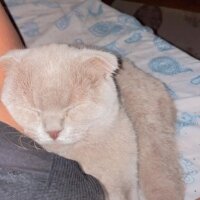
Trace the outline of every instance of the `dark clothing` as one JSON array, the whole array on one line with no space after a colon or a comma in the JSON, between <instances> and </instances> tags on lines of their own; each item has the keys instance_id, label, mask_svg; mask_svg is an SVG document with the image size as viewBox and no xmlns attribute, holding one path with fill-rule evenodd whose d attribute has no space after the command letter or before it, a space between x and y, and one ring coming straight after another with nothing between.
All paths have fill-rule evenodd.
<instances>
[{"instance_id":1,"label":"dark clothing","mask_svg":"<svg viewBox=\"0 0 200 200\"><path fill-rule=\"evenodd\" d=\"M0 200L103 200L104 198L103 190L97 180L91 176L84 173L75 161L68 160L53 154L51 154L41 149L38 145L36 146L32 140L24 137L13 129L1 123L0 126Z\"/></svg>"}]
</instances>

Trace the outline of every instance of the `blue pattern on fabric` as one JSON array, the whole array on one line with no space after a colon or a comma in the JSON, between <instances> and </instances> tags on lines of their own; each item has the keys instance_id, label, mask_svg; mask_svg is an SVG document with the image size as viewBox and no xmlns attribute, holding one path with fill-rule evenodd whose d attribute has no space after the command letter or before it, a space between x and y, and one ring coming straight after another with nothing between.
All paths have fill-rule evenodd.
<instances>
[{"instance_id":1,"label":"blue pattern on fabric","mask_svg":"<svg viewBox=\"0 0 200 200\"><path fill-rule=\"evenodd\" d=\"M108 22L99 22L93 25L89 28L89 31L94 35L98 37L104 37L110 34L115 34L120 33L123 28L123 26L110 21L106 21Z\"/></svg>"},{"instance_id":2,"label":"blue pattern on fabric","mask_svg":"<svg viewBox=\"0 0 200 200\"><path fill-rule=\"evenodd\" d=\"M200 85L200 75L195 77L191 80L191 83L194 85Z\"/></svg>"},{"instance_id":3,"label":"blue pattern on fabric","mask_svg":"<svg viewBox=\"0 0 200 200\"><path fill-rule=\"evenodd\" d=\"M55 24L58 29L62 31L66 29L66 27L67 29L70 23L70 17L66 15L65 15L61 17L55 22Z\"/></svg>"},{"instance_id":4,"label":"blue pattern on fabric","mask_svg":"<svg viewBox=\"0 0 200 200\"><path fill-rule=\"evenodd\" d=\"M179 73L192 71L192 69L187 68L183 68L176 60L171 57L166 56L163 56L154 58L149 62L149 66L153 72L162 73L160 74L167 75L174 75Z\"/></svg>"},{"instance_id":5,"label":"blue pattern on fabric","mask_svg":"<svg viewBox=\"0 0 200 200\"><path fill-rule=\"evenodd\" d=\"M186 184L190 184L194 183L195 179L195 175L199 173L199 171L198 171L193 163L193 161L192 163L189 159L183 158L182 158L180 162L184 172L184 181Z\"/></svg>"},{"instance_id":6,"label":"blue pattern on fabric","mask_svg":"<svg viewBox=\"0 0 200 200\"><path fill-rule=\"evenodd\" d=\"M21 5L25 3L25 0L6 0L6 3L8 7L16 6Z\"/></svg>"},{"instance_id":7,"label":"blue pattern on fabric","mask_svg":"<svg viewBox=\"0 0 200 200\"><path fill-rule=\"evenodd\" d=\"M31 37L35 37L39 35L39 29L38 24L33 21L31 21L24 23L20 28L21 30L26 36Z\"/></svg>"},{"instance_id":8,"label":"blue pattern on fabric","mask_svg":"<svg viewBox=\"0 0 200 200\"><path fill-rule=\"evenodd\" d=\"M103 8L102 4L100 4L97 9L96 11L93 7L94 6L90 6L88 9L88 14L94 17L95 17L99 16L103 14Z\"/></svg>"},{"instance_id":9,"label":"blue pattern on fabric","mask_svg":"<svg viewBox=\"0 0 200 200\"><path fill-rule=\"evenodd\" d=\"M124 56L128 53L123 49L118 47L116 41L115 41L113 42L112 42L108 44L103 47L104 49L109 51L114 54L118 56Z\"/></svg>"},{"instance_id":10,"label":"blue pattern on fabric","mask_svg":"<svg viewBox=\"0 0 200 200\"><path fill-rule=\"evenodd\" d=\"M190 126L196 126L200 124L200 114L191 113L187 112L183 112L179 114L177 121L177 128L181 129L182 128Z\"/></svg>"},{"instance_id":11,"label":"blue pattern on fabric","mask_svg":"<svg viewBox=\"0 0 200 200\"><path fill-rule=\"evenodd\" d=\"M147 27L149 26L145 26L141 28L142 33L143 32L152 33L153 34L154 33L152 29L153 28Z\"/></svg>"},{"instance_id":12,"label":"blue pattern on fabric","mask_svg":"<svg viewBox=\"0 0 200 200\"><path fill-rule=\"evenodd\" d=\"M60 6L61 5L57 2L55 2L47 0L34 0L33 3L35 5L43 5L48 7L49 8L59 8Z\"/></svg>"},{"instance_id":13,"label":"blue pattern on fabric","mask_svg":"<svg viewBox=\"0 0 200 200\"><path fill-rule=\"evenodd\" d=\"M85 17L85 16L79 7L75 6L77 7L72 8L72 9L75 14L79 19L80 20L82 21Z\"/></svg>"},{"instance_id":14,"label":"blue pattern on fabric","mask_svg":"<svg viewBox=\"0 0 200 200\"><path fill-rule=\"evenodd\" d=\"M125 38L125 43L130 44L138 42L142 39L142 37L141 33L133 33L131 36L126 39Z\"/></svg>"},{"instance_id":15,"label":"blue pattern on fabric","mask_svg":"<svg viewBox=\"0 0 200 200\"><path fill-rule=\"evenodd\" d=\"M156 47L159 51L165 51L173 49L173 46L166 41L162 39L159 37L155 36L154 41L154 43Z\"/></svg>"},{"instance_id":16,"label":"blue pattern on fabric","mask_svg":"<svg viewBox=\"0 0 200 200\"><path fill-rule=\"evenodd\" d=\"M85 45L84 41L82 39L78 38L74 40L73 43L75 46L80 46Z\"/></svg>"},{"instance_id":17,"label":"blue pattern on fabric","mask_svg":"<svg viewBox=\"0 0 200 200\"><path fill-rule=\"evenodd\" d=\"M120 14L118 17L118 23L122 24L124 26L129 26L133 29L131 30L135 30L142 29L143 27L138 20L135 19L135 18L125 14Z\"/></svg>"},{"instance_id":18,"label":"blue pattern on fabric","mask_svg":"<svg viewBox=\"0 0 200 200\"><path fill-rule=\"evenodd\" d=\"M173 99L177 99L178 97L175 91L168 85L164 83L163 83L167 91Z\"/></svg>"}]
</instances>

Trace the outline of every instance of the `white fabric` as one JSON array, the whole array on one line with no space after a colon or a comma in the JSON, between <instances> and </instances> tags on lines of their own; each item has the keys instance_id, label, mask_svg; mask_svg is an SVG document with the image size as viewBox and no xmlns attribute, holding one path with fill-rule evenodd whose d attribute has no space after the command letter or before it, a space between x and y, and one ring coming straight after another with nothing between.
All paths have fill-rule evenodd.
<instances>
[{"instance_id":1,"label":"white fabric","mask_svg":"<svg viewBox=\"0 0 200 200\"><path fill-rule=\"evenodd\" d=\"M200 196L200 62L153 34L150 28L141 26L139 22L133 17L123 14L111 8L97 0L31 0L6 0L10 10L28 46L36 46L49 43L62 43L81 44L83 43L100 46L121 56L130 58L140 68L158 78L165 83L167 89L171 95L175 102L178 110L177 129L177 138L181 155L180 161L184 171L184 179L186 186L186 196L185 200L193 200Z\"/></svg>"}]
</instances>

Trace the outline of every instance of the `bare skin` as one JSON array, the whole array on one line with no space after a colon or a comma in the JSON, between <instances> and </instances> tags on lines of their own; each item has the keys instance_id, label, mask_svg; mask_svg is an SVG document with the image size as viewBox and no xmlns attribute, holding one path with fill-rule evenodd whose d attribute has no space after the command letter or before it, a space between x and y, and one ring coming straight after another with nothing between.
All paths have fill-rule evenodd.
<instances>
[{"instance_id":1,"label":"bare skin","mask_svg":"<svg viewBox=\"0 0 200 200\"><path fill-rule=\"evenodd\" d=\"M2 38L0 44L0 56L13 49L17 49L24 48L23 42L21 40L16 30L4 8L1 2L0 4L0 38ZM13 127L22 132L22 128L15 122L6 109L4 105L0 101L0 121L1 121ZM2 67L4 66L0 66L0 91L1 91L4 81L4 77L5 73L3 68Z\"/></svg>"}]
</instances>

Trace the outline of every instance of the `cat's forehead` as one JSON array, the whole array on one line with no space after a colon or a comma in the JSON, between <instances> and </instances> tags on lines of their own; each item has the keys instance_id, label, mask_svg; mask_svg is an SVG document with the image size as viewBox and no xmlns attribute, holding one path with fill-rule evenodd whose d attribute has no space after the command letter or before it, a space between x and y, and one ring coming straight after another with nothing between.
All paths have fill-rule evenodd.
<instances>
[{"instance_id":1,"label":"cat's forehead","mask_svg":"<svg viewBox=\"0 0 200 200\"><path fill-rule=\"evenodd\" d=\"M50 81L49 84L56 82L61 82L73 79L72 78L71 75L75 70L76 67L82 64L81 59L77 59L81 53L78 49L72 48L65 46L51 46L45 47L47 46L39 48L34 48L29 50L28 54L24 55L18 63L14 65L14 67L7 69L11 76L14 75L13 77L23 79L30 79L33 83L33 81L43 83Z\"/></svg>"},{"instance_id":2,"label":"cat's forehead","mask_svg":"<svg viewBox=\"0 0 200 200\"><path fill-rule=\"evenodd\" d=\"M68 68L72 65L79 62L80 63L81 63L81 59L76 59L81 57L82 51L81 51L78 49L72 48L65 46L64 47L60 46L53 47L49 46L51 47L44 47L36 49L31 49L29 54L22 59L21 61L31 69L31 65L34 68L39 68L42 70L46 70L44 69L49 68L49 70L56 70L63 69L64 66L66 70Z\"/></svg>"}]
</instances>

